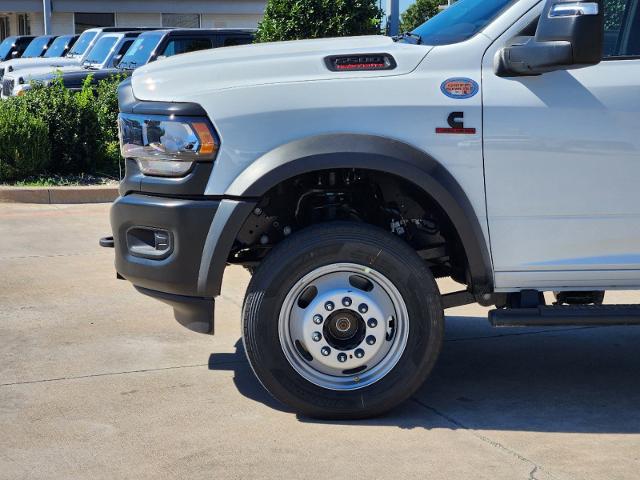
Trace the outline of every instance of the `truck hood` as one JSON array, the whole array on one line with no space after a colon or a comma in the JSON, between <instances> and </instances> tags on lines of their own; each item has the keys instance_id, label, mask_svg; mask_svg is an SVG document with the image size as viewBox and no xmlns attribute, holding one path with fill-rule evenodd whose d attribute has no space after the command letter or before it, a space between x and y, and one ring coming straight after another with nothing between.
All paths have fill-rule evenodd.
<instances>
[{"instance_id":1,"label":"truck hood","mask_svg":"<svg viewBox=\"0 0 640 480\"><path fill-rule=\"evenodd\" d=\"M79 65L79 61L78 59L62 57L50 58L44 58L40 57L38 58L32 58L16 59L0 63L0 68L4 68L6 72L9 72L21 69L28 68L48 67L51 69L58 66Z\"/></svg>"},{"instance_id":2,"label":"truck hood","mask_svg":"<svg viewBox=\"0 0 640 480\"><path fill-rule=\"evenodd\" d=\"M12 72L5 71L5 78L12 78L16 80L22 78L25 84L31 81L42 81L54 78L58 75L63 74L68 72L83 71L84 69L76 64L65 66L49 66L27 67L22 69L18 69Z\"/></svg>"},{"instance_id":3,"label":"truck hood","mask_svg":"<svg viewBox=\"0 0 640 480\"><path fill-rule=\"evenodd\" d=\"M362 36L268 43L229 47L184 54L154 62L139 68L134 72L132 80L134 93L138 99L152 101L176 101L217 90L267 84L324 80L336 78L354 78L402 75L413 71L433 47L395 42L387 36ZM326 56L337 55L382 54L392 55L397 65L394 69L367 71L331 71L325 63Z\"/></svg>"}]
</instances>

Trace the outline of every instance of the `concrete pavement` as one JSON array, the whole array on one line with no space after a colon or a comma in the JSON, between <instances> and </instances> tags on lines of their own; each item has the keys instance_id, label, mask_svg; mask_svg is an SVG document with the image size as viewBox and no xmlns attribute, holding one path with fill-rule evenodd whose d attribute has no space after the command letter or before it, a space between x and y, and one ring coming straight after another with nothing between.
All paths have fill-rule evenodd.
<instances>
[{"instance_id":1,"label":"concrete pavement","mask_svg":"<svg viewBox=\"0 0 640 480\"><path fill-rule=\"evenodd\" d=\"M127 282L115 280L111 251L97 247L97 239L108 232L108 205L1 205L0 210L0 459L0 478L13 479L315 478L548 479L637 479L640 466L640 328L491 329L485 320L486 310L472 305L449 311L444 351L433 375L413 399L383 418L361 422L320 422L298 417L270 399L252 375L240 343L239 312L248 276L240 267L227 269L222 297L217 300L217 334L213 337L195 334L176 324L169 307L136 293ZM608 301L640 302L640 295L622 292L608 296Z\"/></svg>"}]
</instances>

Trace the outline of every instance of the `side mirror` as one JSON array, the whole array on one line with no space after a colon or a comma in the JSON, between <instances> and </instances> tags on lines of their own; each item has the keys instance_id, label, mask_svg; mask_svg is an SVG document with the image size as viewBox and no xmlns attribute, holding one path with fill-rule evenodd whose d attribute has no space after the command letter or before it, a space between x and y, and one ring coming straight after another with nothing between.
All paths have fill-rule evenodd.
<instances>
[{"instance_id":1,"label":"side mirror","mask_svg":"<svg viewBox=\"0 0 640 480\"><path fill-rule=\"evenodd\" d=\"M120 63L123 57L123 55L121 54L119 54L115 56L112 63L113 65L113 67L117 67Z\"/></svg>"},{"instance_id":2,"label":"side mirror","mask_svg":"<svg viewBox=\"0 0 640 480\"><path fill-rule=\"evenodd\" d=\"M496 54L495 65L496 74L502 77L536 75L557 70L598 64L602 60L604 37L604 17L601 0L582 1L568 0L547 0L539 21L535 36L531 37L515 37L510 44L502 49Z\"/></svg>"}]
</instances>

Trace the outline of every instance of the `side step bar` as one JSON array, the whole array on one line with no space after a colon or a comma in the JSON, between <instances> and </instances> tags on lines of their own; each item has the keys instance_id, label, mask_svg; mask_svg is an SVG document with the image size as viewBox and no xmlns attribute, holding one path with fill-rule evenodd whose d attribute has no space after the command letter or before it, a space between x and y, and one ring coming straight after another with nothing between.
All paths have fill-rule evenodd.
<instances>
[{"instance_id":1,"label":"side step bar","mask_svg":"<svg viewBox=\"0 0 640 480\"><path fill-rule=\"evenodd\" d=\"M527 326L531 327L544 326L585 326L640 325L640 305L564 305L560 306L541 306L526 308L508 308L489 311L489 322L496 327L506 327Z\"/></svg>"}]
</instances>

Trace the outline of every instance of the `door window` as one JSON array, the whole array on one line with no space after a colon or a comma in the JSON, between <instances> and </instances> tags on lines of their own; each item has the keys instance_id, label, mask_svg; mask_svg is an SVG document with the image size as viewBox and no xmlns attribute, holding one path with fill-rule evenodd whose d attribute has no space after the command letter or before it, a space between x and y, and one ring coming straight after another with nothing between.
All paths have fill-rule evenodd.
<instances>
[{"instance_id":1,"label":"door window","mask_svg":"<svg viewBox=\"0 0 640 480\"><path fill-rule=\"evenodd\" d=\"M177 38L169 41L162 54L162 55L167 57L184 53L187 53L200 50L212 48L213 46L212 41L207 38Z\"/></svg>"},{"instance_id":2,"label":"door window","mask_svg":"<svg viewBox=\"0 0 640 480\"><path fill-rule=\"evenodd\" d=\"M248 44L252 43L252 38L247 36L243 36L241 37L227 37L224 39L223 46L231 46Z\"/></svg>"},{"instance_id":3,"label":"door window","mask_svg":"<svg viewBox=\"0 0 640 480\"><path fill-rule=\"evenodd\" d=\"M605 58L631 57L640 56L640 12L638 6L639 0L604 0L605 28L604 53Z\"/></svg>"}]
</instances>

